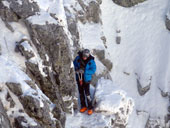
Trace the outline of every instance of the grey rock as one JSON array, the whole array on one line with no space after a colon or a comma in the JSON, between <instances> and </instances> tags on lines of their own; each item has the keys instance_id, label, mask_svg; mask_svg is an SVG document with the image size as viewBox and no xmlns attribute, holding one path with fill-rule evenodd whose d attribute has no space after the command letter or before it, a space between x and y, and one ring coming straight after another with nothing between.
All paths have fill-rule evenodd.
<instances>
[{"instance_id":1,"label":"grey rock","mask_svg":"<svg viewBox=\"0 0 170 128\"><path fill-rule=\"evenodd\" d=\"M9 93L8 91L6 98L7 101L10 102L10 108L14 108L15 104L15 103Z\"/></svg>"},{"instance_id":2,"label":"grey rock","mask_svg":"<svg viewBox=\"0 0 170 128\"><path fill-rule=\"evenodd\" d=\"M147 0L112 0L113 2L121 6L126 7L131 7L138 4L143 2Z\"/></svg>"},{"instance_id":3,"label":"grey rock","mask_svg":"<svg viewBox=\"0 0 170 128\"><path fill-rule=\"evenodd\" d=\"M168 106L168 111L170 114L170 106Z\"/></svg>"},{"instance_id":4,"label":"grey rock","mask_svg":"<svg viewBox=\"0 0 170 128\"><path fill-rule=\"evenodd\" d=\"M137 85L138 91L141 96L145 95L145 93L147 93L150 89L151 84L149 84L149 85L142 88L140 81L137 79Z\"/></svg>"},{"instance_id":5,"label":"grey rock","mask_svg":"<svg viewBox=\"0 0 170 128\"><path fill-rule=\"evenodd\" d=\"M166 25L166 27L170 32L170 18L169 20L167 16L166 19L166 23L165 21Z\"/></svg>"},{"instance_id":6,"label":"grey rock","mask_svg":"<svg viewBox=\"0 0 170 128\"><path fill-rule=\"evenodd\" d=\"M116 38L116 43L119 44L121 43L121 38L122 37L118 36Z\"/></svg>"},{"instance_id":7,"label":"grey rock","mask_svg":"<svg viewBox=\"0 0 170 128\"><path fill-rule=\"evenodd\" d=\"M99 2L91 1L88 6L84 4L85 3L81 0L78 0L79 3L83 10L77 12L78 16L77 14L79 20L84 24L88 21L89 22L97 23L101 23L100 14L101 12L100 7L100 3L102 2L97 3Z\"/></svg>"},{"instance_id":8,"label":"grey rock","mask_svg":"<svg viewBox=\"0 0 170 128\"><path fill-rule=\"evenodd\" d=\"M111 70L113 66L113 65L111 61L105 58L105 51L103 50L98 50L94 49L94 53L99 59L108 70L108 71L112 71Z\"/></svg>"},{"instance_id":9,"label":"grey rock","mask_svg":"<svg viewBox=\"0 0 170 128\"><path fill-rule=\"evenodd\" d=\"M112 62L108 59L104 59L102 62L107 68L110 72L113 66Z\"/></svg>"},{"instance_id":10,"label":"grey rock","mask_svg":"<svg viewBox=\"0 0 170 128\"><path fill-rule=\"evenodd\" d=\"M105 36L102 36L101 39L102 40L105 47L106 49L107 47L106 43L107 41Z\"/></svg>"},{"instance_id":11,"label":"grey rock","mask_svg":"<svg viewBox=\"0 0 170 128\"><path fill-rule=\"evenodd\" d=\"M15 128L45 128L42 126L39 123L35 121L37 125L36 126L33 126L31 124L28 124L28 121L25 118L24 116L19 116L14 119L14 123L13 124ZM23 122L25 125L22 125ZM25 125L27 125L25 126Z\"/></svg>"},{"instance_id":12,"label":"grey rock","mask_svg":"<svg viewBox=\"0 0 170 128\"><path fill-rule=\"evenodd\" d=\"M40 100L37 99L31 96L25 95L27 96L24 96L20 97L20 100L25 110L30 117L33 117L38 120L45 126L53 128L55 127L55 122L51 119L50 114L49 105L45 102L42 101L44 105L42 106L44 107L40 107Z\"/></svg>"},{"instance_id":13,"label":"grey rock","mask_svg":"<svg viewBox=\"0 0 170 128\"><path fill-rule=\"evenodd\" d=\"M21 4L20 4L16 1L7 0L10 4L10 8L13 12L17 14L18 18L20 18L24 19L28 17L36 14L36 12L39 12L39 8L36 2L29 2L29 0L24 0L20 1L23 3Z\"/></svg>"},{"instance_id":14,"label":"grey rock","mask_svg":"<svg viewBox=\"0 0 170 128\"><path fill-rule=\"evenodd\" d=\"M10 122L8 117L6 113L2 103L0 99L0 128L11 128Z\"/></svg>"},{"instance_id":15,"label":"grey rock","mask_svg":"<svg viewBox=\"0 0 170 128\"><path fill-rule=\"evenodd\" d=\"M145 95L150 89L152 77L150 77L150 81L149 84L144 87L143 88L140 82L140 78L137 73L135 73L138 78L136 79L137 81L137 85L138 91L140 95L141 96Z\"/></svg>"},{"instance_id":16,"label":"grey rock","mask_svg":"<svg viewBox=\"0 0 170 128\"><path fill-rule=\"evenodd\" d=\"M59 105L57 103L56 105L52 112L53 113L55 118L59 120L58 123L58 125L63 124L59 127L63 126L61 127L65 127L66 116L64 111L63 113L63 111Z\"/></svg>"},{"instance_id":17,"label":"grey rock","mask_svg":"<svg viewBox=\"0 0 170 128\"><path fill-rule=\"evenodd\" d=\"M19 96L23 94L21 87L21 84L20 83L6 82L7 87L11 90L9 91L12 91L15 95Z\"/></svg>"},{"instance_id":18,"label":"grey rock","mask_svg":"<svg viewBox=\"0 0 170 128\"><path fill-rule=\"evenodd\" d=\"M87 12L86 18L87 18L89 22L99 23L101 20L100 19L100 15L101 11L99 5L99 4L94 1L92 1L88 4L90 5L86 8Z\"/></svg>"},{"instance_id":19,"label":"grey rock","mask_svg":"<svg viewBox=\"0 0 170 128\"><path fill-rule=\"evenodd\" d=\"M161 92L162 97L168 97L168 92L164 92L161 88L158 88Z\"/></svg>"},{"instance_id":20,"label":"grey rock","mask_svg":"<svg viewBox=\"0 0 170 128\"><path fill-rule=\"evenodd\" d=\"M25 81L31 88L36 90L37 89L34 82L30 80L25 80Z\"/></svg>"},{"instance_id":21,"label":"grey rock","mask_svg":"<svg viewBox=\"0 0 170 128\"><path fill-rule=\"evenodd\" d=\"M94 53L98 58L100 61L104 60L105 58L105 50L100 50L94 49Z\"/></svg>"},{"instance_id":22,"label":"grey rock","mask_svg":"<svg viewBox=\"0 0 170 128\"><path fill-rule=\"evenodd\" d=\"M63 8L65 9L67 21L68 26L68 30L69 30L72 36L73 44L74 42L74 46L77 50L80 46L79 43L79 33L77 25L77 19L70 11L67 7Z\"/></svg>"},{"instance_id":23,"label":"grey rock","mask_svg":"<svg viewBox=\"0 0 170 128\"><path fill-rule=\"evenodd\" d=\"M25 45L30 46L31 48L31 44L29 40L27 39L22 39L21 41L17 42L16 41L16 45L15 52L17 48L21 53L24 57L25 56L26 59L29 59L35 56L32 50L29 49L29 51Z\"/></svg>"},{"instance_id":24,"label":"grey rock","mask_svg":"<svg viewBox=\"0 0 170 128\"><path fill-rule=\"evenodd\" d=\"M165 117L165 123L168 123L170 120L170 114L167 114Z\"/></svg>"},{"instance_id":25,"label":"grey rock","mask_svg":"<svg viewBox=\"0 0 170 128\"><path fill-rule=\"evenodd\" d=\"M57 88L59 93L58 95L61 95L61 97L68 96L72 96L74 97L75 88L74 83L74 74L73 69L70 68L71 64L71 60L69 44L69 40L62 26L56 25L56 24L36 25L35 25L28 22L27 23L28 28L30 28L30 34L32 38L33 43L37 49L38 52L41 58L44 62L45 67L46 66L51 66L53 71L53 75L56 81L52 83L52 79L48 75L46 79L39 73L38 72L35 65L28 62L26 64L28 68L35 77L34 76L34 80L36 78L40 83L41 88L43 91L53 102L57 100L56 92ZM71 110L67 108L72 104L72 100L71 99L70 103L63 107L63 111L65 109L67 112ZM45 56L46 53L49 57L49 61L46 61ZM51 70L50 72L48 68L46 70L47 74L49 74L50 74ZM60 99L62 98L58 99L58 100L62 100ZM53 84L56 83L55 85ZM60 105L63 106L65 105Z\"/></svg>"},{"instance_id":26,"label":"grey rock","mask_svg":"<svg viewBox=\"0 0 170 128\"><path fill-rule=\"evenodd\" d=\"M18 22L18 16L15 14L17 13L15 13L11 10L3 5L2 1L0 1L0 17L1 17L3 21L12 22Z\"/></svg>"}]
</instances>

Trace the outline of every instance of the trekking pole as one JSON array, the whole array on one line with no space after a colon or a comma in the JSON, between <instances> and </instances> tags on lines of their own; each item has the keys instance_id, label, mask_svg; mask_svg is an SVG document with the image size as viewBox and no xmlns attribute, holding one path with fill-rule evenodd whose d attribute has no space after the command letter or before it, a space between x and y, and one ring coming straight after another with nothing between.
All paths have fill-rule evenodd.
<instances>
[{"instance_id":1,"label":"trekking pole","mask_svg":"<svg viewBox=\"0 0 170 128\"><path fill-rule=\"evenodd\" d=\"M83 83L83 81L82 77L83 77L82 73L78 73L79 81L80 85L84 84Z\"/></svg>"}]
</instances>

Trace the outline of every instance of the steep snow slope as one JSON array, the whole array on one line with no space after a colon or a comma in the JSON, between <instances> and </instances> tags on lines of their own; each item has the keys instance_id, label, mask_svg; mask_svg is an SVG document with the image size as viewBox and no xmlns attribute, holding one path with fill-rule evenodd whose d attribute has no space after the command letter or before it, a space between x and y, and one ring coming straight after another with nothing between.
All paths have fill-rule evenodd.
<instances>
[{"instance_id":1,"label":"steep snow slope","mask_svg":"<svg viewBox=\"0 0 170 128\"><path fill-rule=\"evenodd\" d=\"M161 1L163 0L148 0L148 1L131 8L126 9L116 5L110 0L104 0L101 6L102 12L102 19L103 23L104 33L107 39L108 52L111 54L107 56L113 63L113 68L111 72L112 77L114 82L118 84L123 89L135 100L135 105L137 110L145 111L149 114L151 118L159 118L164 119L164 117L167 113L168 99L161 96L160 89L166 92L170 92L170 77L169 79L170 72L169 68L170 58L169 60L170 52L170 35L169 31L165 28L165 15L167 10L169 6L169 0ZM149 91L143 96L139 95L137 90L136 75L137 73L140 78L141 84L143 88L151 82L151 86ZM135 127L140 126L141 121L132 116L133 120L131 126ZM119 45L115 43L116 33L119 29L120 31L119 35L121 38L121 42ZM130 74L129 76L124 74L125 71Z\"/></svg>"},{"instance_id":2,"label":"steep snow slope","mask_svg":"<svg viewBox=\"0 0 170 128\"><path fill-rule=\"evenodd\" d=\"M166 29L165 22L165 16L170 5L170 0L149 0L145 2L130 8L125 8L117 5L112 2L112 0L103 0L100 7L102 12L101 17L103 25L99 24L90 23L82 24L80 21L78 25L80 33L80 41L81 47L84 47L92 49L104 49L106 53L106 57L113 62L113 67L110 73L113 81L122 89L126 91L128 95L134 99L135 103L135 108L132 115L130 117L128 127L131 128L141 128L146 127L148 122L149 122L153 128L157 125L168 127L170 126L165 125L164 119L167 113L168 113L167 108L169 104L168 97L163 97L160 92L170 92L170 57L170 32ZM138 91L138 85L140 84L142 88L149 87L149 90L144 93L145 94L140 95ZM104 45L100 39L103 34L106 38L106 44L107 48L104 47ZM84 1L88 3L91 1ZM116 40L119 38L119 41Z\"/></svg>"}]
</instances>

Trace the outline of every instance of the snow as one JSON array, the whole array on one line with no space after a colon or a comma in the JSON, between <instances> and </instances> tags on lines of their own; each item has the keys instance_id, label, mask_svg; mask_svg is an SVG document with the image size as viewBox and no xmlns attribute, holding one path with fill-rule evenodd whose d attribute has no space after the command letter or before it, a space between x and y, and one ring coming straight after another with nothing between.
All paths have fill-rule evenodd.
<instances>
[{"instance_id":1,"label":"snow","mask_svg":"<svg viewBox=\"0 0 170 128\"><path fill-rule=\"evenodd\" d=\"M104 45L101 39L99 38L102 37L102 31L100 25L100 24L89 23L83 24L80 22L78 22L78 27L80 34L79 32L80 36L80 43L81 47L92 49L93 48L100 49L104 49Z\"/></svg>"},{"instance_id":2,"label":"snow","mask_svg":"<svg viewBox=\"0 0 170 128\"><path fill-rule=\"evenodd\" d=\"M126 92L125 92L117 87L111 80L107 80L103 78L101 78L98 82L98 83L95 96L96 97L97 107L95 108L95 112L93 115L89 116L85 113L82 114L80 113L79 112L74 115L67 115L66 126L66 128L80 128L84 126L84 127L91 128L102 128L107 126L110 128L111 126L110 121L111 123L111 119L114 119L114 115L118 112L120 116L121 115L120 108L123 108L124 110L129 109L129 113L126 115L124 115L120 118L126 118L127 121L133 109L133 100L126 95ZM94 89L91 85L91 94L93 93ZM75 123L70 123L73 122Z\"/></svg>"},{"instance_id":3,"label":"snow","mask_svg":"<svg viewBox=\"0 0 170 128\"><path fill-rule=\"evenodd\" d=\"M36 89L31 88L25 81L27 80L31 80L24 71L25 69L25 58L18 53L17 53L13 50L15 50L16 42L20 41L22 39L30 39L30 37L26 28L22 22L17 23L11 22L10 24L13 28L15 31L13 32L9 31L5 26L5 25L0 18L0 27L2 30L0 33L0 44L2 51L1 50L0 61L0 86L1 90L0 94L1 100L3 104L7 111L8 116L12 118L14 117L23 116L27 119L27 123L21 123L25 126L28 126L28 124L32 126L36 126L37 124L36 122L25 113L20 113L19 110L24 110L24 109L17 96L11 92L8 88L5 83L10 82L19 83L21 87L23 93L22 97L28 95L33 97L39 100L40 106L40 107L44 107L44 101L47 102L48 100L49 105L52 104L48 97L47 98L35 83ZM42 61L39 56L38 57L36 52L37 52L34 47L31 46L27 41L21 43L24 47L26 51L33 51L34 54L36 54L36 60L38 64L40 70L43 75L47 74L43 74L43 68ZM14 102L15 102L15 105L12 109L10 106L10 102L6 100L7 95L8 91L11 96ZM53 120L55 120L52 113L50 113L52 121ZM33 94L37 93L37 95Z\"/></svg>"},{"instance_id":4,"label":"snow","mask_svg":"<svg viewBox=\"0 0 170 128\"><path fill-rule=\"evenodd\" d=\"M45 53L46 61L49 61L49 56L46 54Z\"/></svg>"},{"instance_id":5,"label":"snow","mask_svg":"<svg viewBox=\"0 0 170 128\"><path fill-rule=\"evenodd\" d=\"M170 58L169 60L170 52L170 35L169 31L165 28L165 18L166 14L170 20L170 13L166 11L168 11L170 3L170 0L148 0L133 7L129 8L125 8L120 6L116 4L111 0L103 0L101 6L100 4L102 14L101 15L102 24L86 23L85 25L78 21L78 27L80 34L80 44L81 48L89 48L90 50L97 49L104 49L106 58L110 60L113 64L113 68L110 74L114 83L119 86L119 90L122 90L121 93L116 93L116 91L109 86L106 87L111 88L107 90L98 91L99 95L97 95L97 98L101 98L102 102L101 106L103 109L106 108L111 112L115 110L113 108L120 105L121 98L124 97L128 98L127 96L131 97L134 102L134 108L131 115L129 119L128 128L144 128L149 117L158 121L164 127L163 119L164 121L164 116L168 113L167 108L169 104L168 98L162 97L159 88L165 92L170 92ZM75 115L71 121L71 117L69 116L67 121L70 121L77 123L73 126L79 128L81 124L90 124L86 126L91 126L92 122L89 121L83 122L85 119L84 115ZM145 87L151 83L150 89L144 96L140 96L137 89L137 84L136 79L140 79L141 87ZM96 58L97 70L97 74L100 74L104 69L103 65ZM101 36L106 36L106 44L107 48L104 48L104 45L101 40ZM121 37L120 45L116 43L116 37ZM78 10L82 10L78 3L73 6ZM86 6L90 0L84 0ZM109 102L112 98L114 102ZM109 108L110 104L114 107ZM142 112L136 113L137 110Z\"/></svg>"},{"instance_id":6,"label":"snow","mask_svg":"<svg viewBox=\"0 0 170 128\"><path fill-rule=\"evenodd\" d=\"M10 8L10 3L9 2L4 0L3 2L2 0L3 5L7 7L8 8Z\"/></svg>"},{"instance_id":7,"label":"snow","mask_svg":"<svg viewBox=\"0 0 170 128\"><path fill-rule=\"evenodd\" d=\"M25 41L20 44L24 47L24 50L29 52L33 51L31 46L30 45L28 41Z\"/></svg>"},{"instance_id":8,"label":"snow","mask_svg":"<svg viewBox=\"0 0 170 128\"><path fill-rule=\"evenodd\" d=\"M47 24L45 23L52 24L58 24L58 21L51 17L50 14L44 11L42 11L40 12L35 15L31 16L27 18L32 24L43 25Z\"/></svg>"},{"instance_id":9,"label":"snow","mask_svg":"<svg viewBox=\"0 0 170 128\"><path fill-rule=\"evenodd\" d=\"M21 5L22 5L22 1L20 0L15 1L20 4Z\"/></svg>"},{"instance_id":10,"label":"snow","mask_svg":"<svg viewBox=\"0 0 170 128\"><path fill-rule=\"evenodd\" d=\"M95 57L95 61L97 69L96 67L96 75L98 75L104 73L106 71L106 67L99 61L97 57ZM100 67L100 68L99 69L99 67Z\"/></svg>"},{"instance_id":11,"label":"snow","mask_svg":"<svg viewBox=\"0 0 170 128\"><path fill-rule=\"evenodd\" d=\"M125 107L129 102L133 102L130 98L129 99L127 95L126 97L126 91L125 93L122 89L121 91L116 85L115 86L111 80L104 80L103 78L99 80L98 83L95 96L96 97L96 101L98 104L97 109L96 107L96 111L100 110L101 111L106 111L110 113L116 113L121 107ZM131 109L130 111L132 111ZM133 109L133 106L132 107Z\"/></svg>"},{"instance_id":12,"label":"snow","mask_svg":"<svg viewBox=\"0 0 170 128\"><path fill-rule=\"evenodd\" d=\"M13 27L13 28L15 31L13 33L6 28L5 25L1 19L0 20L0 27L2 31L0 31L0 44L2 51L1 49L2 54L4 57L5 58L15 62L16 64L20 65L23 70L25 67L25 58L19 53L14 52L16 44L16 42L21 40L23 37L27 37L28 39L30 38L28 32L25 27L22 23L15 23L13 22L9 24Z\"/></svg>"},{"instance_id":13,"label":"snow","mask_svg":"<svg viewBox=\"0 0 170 128\"><path fill-rule=\"evenodd\" d=\"M150 0L131 8L125 8L115 5L111 0L104 0L101 6L104 34L107 39L108 52L111 54L107 56L114 64L111 74L113 81L119 85L123 89L134 99L137 109L145 110L150 113L152 117L159 117L163 118L167 111L168 100L162 97L161 96L158 87L165 91L170 90L169 81L169 72L168 63L170 62L169 55L170 55L169 48L169 43L170 37L168 32L165 27L165 22L164 18L166 11L168 0L163 1L159 0L154 1ZM152 78L151 85L151 89L145 96L141 97L138 94L136 86L136 79L135 72L140 76L143 86L146 86L151 76ZM121 36L122 40L120 46L115 43L115 36L117 28L121 30ZM130 76L125 76L124 71L130 72ZM149 105L145 103L150 102ZM154 105L159 103L160 105Z\"/></svg>"}]
</instances>

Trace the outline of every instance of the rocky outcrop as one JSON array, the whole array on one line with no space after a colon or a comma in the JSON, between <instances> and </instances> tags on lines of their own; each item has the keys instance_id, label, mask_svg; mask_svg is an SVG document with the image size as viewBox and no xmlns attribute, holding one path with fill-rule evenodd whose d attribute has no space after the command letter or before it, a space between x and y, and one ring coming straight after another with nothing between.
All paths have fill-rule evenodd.
<instances>
[{"instance_id":1,"label":"rocky outcrop","mask_svg":"<svg viewBox=\"0 0 170 128\"><path fill-rule=\"evenodd\" d=\"M79 37L80 39L79 34L77 23L78 21L77 22L77 17L71 13L70 8L69 7L65 7L66 18L67 20L68 29L72 37L72 40L74 44L73 43L74 48L78 50L80 47L79 42Z\"/></svg>"},{"instance_id":2,"label":"rocky outcrop","mask_svg":"<svg viewBox=\"0 0 170 128\"><path fill-rule=\"evenodd\" d=\"M7 0L5 0L11 4L9 6L13 13L15 13L18 17L19 18L25 19L26 18L30 16L35 15L36 12L39 12L39 8L36 2L30 2L30 0L15 1Z\"/></svg>"},{"instance_id":3,"label":"rocky outcrop","mask_svg":"<svg viewBox=\"0 0 170 128\"><path fill-rule=\"evenodd\" d=\"M100 113L104 113L104 115L109 117L110 126L114 128L125 128L128 122L128 119L130 115L132 112L134 106L134 102L130 97L126 96L126 94L123 90L119 89L118 88L118 87L114 85L114 84L111 80L107 80L102 78L98 81L98 86L97 86L95 95L96 99L96 103L97 103L95 108L95 112ZM109 97L115 97L113 98L109 99L111 98ZM107 85L107 89L105 88ZM107 93L104 92L107 91Z\"/></svg>"},{"instance_id":4,"label":"rocky outcrop","mask_svg":"<svg viewBox=\"0 0 170 128\"><path fill-rule=\"evenodd\" d=\"M144 87L141 85L140 78L137 73L135 73L137 77L136 81L137 79L137 86L138 92L140 95L141 96L145 95L150 89L152 77L150 77L149 82L149 84Z\"/></svg>"},{"instance_id":5,"label":"rocky outcrop","mask_svg":"<svg viewBox=\"0 0 170 128\"><path fill-rule=\"evenodd\" d=\"M113 2L121 6L126 7L131 7L138 4L143 2L147 0L112 0Z\"/></svg>"},{"instance_id":6,"label":"rocky outcrop","mask_svg":"<svg viewBox=\"0 0 170 128\"><path fill-rule=\"evenodd\" d=\"M2 103L0 99L0 128L11 128L11 126L7 115L4 108Z\"/></svg>"},{"instance_id":7,"label":"rocky outcrop","mask_svg":"<svg viewBox=\"0 0 170 128\"><path fill-rule=\"evenodd\" d=\"M88 5L85 4L84 1L80 0L78 0L79 3L82 9L82 10L77 11L77 16L78 20L80 20L84 25L86 22L101 23L100 15L101 11L99 5L100 7L101 1L95 2L97 1L92 1L88 3Z\"/></svg>"},{"instance_id":8,"label":"rocky outcrop","mask_svg":"<svg viewBox=\"0 0 170 128\"><path fill-rule=\"evenodd\" d=\"M10 90L11 91L12 91L15 95L20 96L23 94L21 87L22 86L18 83L8 82L6 84Z\"/></svg>"},{"instance_id":9,"label":"rocky outcrop","mask_svg":"<svg viewBox=\"0 0 170 128\"><path fill-rule=\"evenodd\" d=\"M23 105L23 106L25 110L31 118L32 117L33 117L38 120L41 121L42 124L47 127L53 128L57 127L55 125L55 121L51 120L50 114L50 110L48 104L46 102L42 101L39 100L31 96L27 96L29 95L25 96L21 96L20 100Z\"/></svg>"},{"instance_id":10,"label":"rocky outcrop","mask_svg":"<svg viewBox=\"0 0 170 128\"><path fill-rule=\"evenodd\" d=\"M15 51L17 52L21 52L22 55L26 57L26 59L29 59L35 56L33 52L31 44L29 40L27 39L22 39L20 42L16 42L16 46Z\"/></svg>"},{"instance_id":11,"label":"rocky outcrop","mask_svg":"<svg viewBox=\"0 0 170 128\"><path fill-rule=\"evenodd\" d=\"M42 126L53 128L54 127L60 128L64 127L65 123L65 112L72 112L73 107L77 107L75 99L75 91L74 72L72 67L71 69L72 58L71 58L69 42L70 41L62 25L47 22L43 25L35 24L28 20L28 17L32 16L36 16L40 10L38 4L29 0L20 1L16 1L6 0L7 4L3 4L1 0L0 4L1 10L0 15L4 22L9 26L8 22L17 22L22 18L21 22L26 25L29 32L31 38L23 37L20 41L16 42L16 47L15 51L20 53L25 57L26 61L26 72L29 76L35 82L45 95L49 98L51 102L55 104L55 108L54 108L51 113L50 106L46 101L42 101L32 96L27 95L23 95L22 89L20 87L22 86L18 83L6 83L10 91L14 93L19 99L21 103L24 107L25 112L38 123L37 127ZM74 22L68 26L74 40L75 44L78 43L78 31ZM24 117L20 116L15 119L15 123L16 127L23 127L19 124L22 122L26 122ZM33 82L25 81L31 88L35 90L37 89ZM38 96L37 91L31 95ZM52 112L54 115L54 120L51 119ZM57 18L52 17L53 19L57 21ZM42 103L44 107L40 107ZM14 31L11 26L11 31ZM68 96L70 98L64 98ZM9 4L9 6L5 6Z\"/></svg>"},{"instance_id":12,"label":"rocky outcrop","mask_svg":"<svg viewBox=\"0 0 170 128\"><path fill-rule=\"evenodd\" d=\"M100 50L94 49L94 53L103 64L108 70L108 71L112 71L111 70L113 66L112 62L109 60L105 58L105 51L104 50Z\"/></svg>"},{"instance_id":13,"label":"rocky outcrop","mask_svg":"<svg viewBox=\"0 0 170 128\"><path fill-rule=\"evenodd\" d=\"M30 72L34 79L39 82L39 86L43 91L52 101L56 103L59 101L62 102L61 105L63 109L67 112L71 110L67 108L72 104L72 99L69 104L64 104L67 106L64 106L63 101L61 101L61 97L67 96L74 97L74 88L75 90L74 81L74 74L72 69L70 68L71 64L71 59L69 47L69 41L67 35L66 35L64 30L61 26L53 24L39 25L32 24L28 22L27 23L33 43L37 49L39 55L43 62L42 65L44 65L43 72L45 72L46 76L44 77L37 67L38 67L38 63L32 63L31 59L26 62L26 64ZM55 93L57 92L58 94ZM59 95L61 96L56 96Z\"/></svg>"},{"instance_id":14,"label":"rocky outcrop","mask_svg":"<svg viewBox=\"0 0 170 128\"><path fill-rule=\"evenodd\" d=\"M170 20L167 16L166 18L166 23L165 21L166 27L170 32Z\"/></svg>"}]
</instances>

